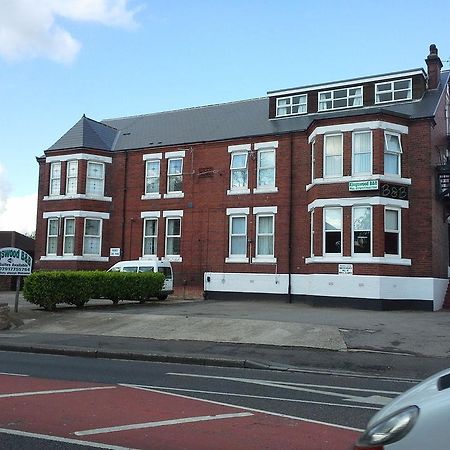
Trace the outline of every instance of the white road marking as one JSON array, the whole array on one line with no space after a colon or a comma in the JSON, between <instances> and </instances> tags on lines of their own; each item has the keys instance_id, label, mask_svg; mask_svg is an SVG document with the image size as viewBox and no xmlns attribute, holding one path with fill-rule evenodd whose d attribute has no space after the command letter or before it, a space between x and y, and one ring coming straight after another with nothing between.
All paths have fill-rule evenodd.
<instances>
[{"instance_id":1,"label":"white road marking","mask_svg":"<svg viewBox=\"0 0 450 450\"><path fill-rule=\"evenodd\" d=\"M98 448L112 450L140 450L138 449L134 449L129 447L125 447L100 443L68 438L35 433L9 429L0 428L0 434L5 434L19 436L58 442L73 444L80 446Z\"/></svg>"},{"instance_id":2,"label":"white road marking","mask_svg":"<svg viewBox=\"0 0 450 450\"><path fill-rule=\"evenodd\" d=\"M0 372L0 375L14 376L23 377L29 377L29 375L24 374L8 373L4 372Z\"/></svg>"},{"instance_id":3,"label":"white road marking","mask_svg":"<svg viewBox=\"0 0 450 450\"><path fill-rule=\"evenodd\" d=\"M78 431L73 434L78 436L83 436L100 434L124 431L165 426L209 421L226 419L244 417L252 416L252 413L244 412L240 413L224 414L215 415L191 417L182 418L151 422L133 424L118 426Z\"/></svg>"},{"instance_id":4,"label":"white road marking","mask_svg":"<svg viewBox=\"0 0 450 450\"><path fill-rule=\"evenodd\" d=\"M314 385L298 383L278 382L264 380L228 377L213 376L181 373L168 373L168 375L172 375L199 378L217 379L231 381L254 384L272 387L318 394L341 398L345 401L353 401L358 402L361 396L354 396L343 393L317 389L316 387L320 388L331 389L356 391L361 392L384 393L392 394L396 395L400 394L399 392L372 390L323 385ZM367 397L363 397L365 403L377 404L384 405L390 402L394 398L377 395L375 396Z\"/></svg>"},{"instance_id":5,"label":"white road marking","mask_svg":"<svg viewBox=\"0 0 450 450\"><path fill-rule=\"evenodd\" d=\"M100 390L111 389L115 389L117 386L102 386L98 387L80 388L53 390L42 391L24 392L6 394L0 394L0 398L5 398L18 397L38 395L44 395L55 394L68 393L86 391Z\"/></svg>"},{"instance_id":6,"label":"white road marking","mask_svg":"<svg viewBox=\"0 0 450 450\"><path fill-rule=\"evenodd\" d=\"M233 404L198 398L195 399L195 400L213 404L225 406L230 407L237 409L241 409L249 411L256 412L299 421L303 421L309 423L313 423L326 426L330 426L336 428L360 432L365 431L362 429L355 428L342 425L324 422L306 418L282 414L271 411L264 410L242 406L233 405ZM121 383L120 386L132 388L139 389L160 394L175 396L175 397L188 399L193 400L191 396L184 395L165 391L151 388L151 387L142 386L138 385L126 384Z\"/></svg>"},{"instance_id":7,"label":"white road marking","mask_svg":"<svg viewBox=\"0 0 450 450\"><path fill-rule=\"evenodd\" d=\"M159 389L171 391L176 391L196 393L206 394L221 395L229 397L239 397L281 401L286 402L301 403L321 405L328 406L334 406L355 409L381 410L379 407L375 407L363 405L351 405L340 403L335 403L315 401L309 400L295 399L266 396L262 396L246 394L242 394L226 392L211 391L190 389L182 388L176 388L164 386L153 386L140 386L142 387L154 389ZM196 397L192 397L190 398L197 399Z\"/></svg>"}]
</instances>

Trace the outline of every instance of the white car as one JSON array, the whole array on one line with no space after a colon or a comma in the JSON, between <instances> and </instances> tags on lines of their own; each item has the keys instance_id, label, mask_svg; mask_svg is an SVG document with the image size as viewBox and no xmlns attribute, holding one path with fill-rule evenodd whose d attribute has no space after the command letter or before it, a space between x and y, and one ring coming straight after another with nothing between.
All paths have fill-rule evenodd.
<instances>
[{"instance_id":1,"label":"white car","mask_svg":"<svg viewBox=\"0 0 450 450\"><path fill-rule=\"evenodd\" d=\"M365 431L353 449L357 450L439 450L450 449L450 369L446 369L430 377L399 396L373 416L369 422Z\"/></svg>"}]
</instances>

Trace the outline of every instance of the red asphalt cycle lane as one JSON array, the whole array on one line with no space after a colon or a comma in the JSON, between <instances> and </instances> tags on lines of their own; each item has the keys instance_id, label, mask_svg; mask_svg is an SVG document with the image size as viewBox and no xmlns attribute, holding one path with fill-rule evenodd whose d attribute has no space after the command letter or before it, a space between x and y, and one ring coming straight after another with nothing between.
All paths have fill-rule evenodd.
<instances>
[{"instance_id":1,"label":"red asphalt cycle lane","mask_svg":"<svg viewBox=\"0 0 450 450\"><path fill-rule=\"evenodd\" d=\"M284 417L239 407L129 386L52 380L4 375L0 375L0 428L18 432L25 432L74 440L135 449L176 450L229 450L293 449L300 450L350 450L359 433L353 430L288 417Z\"/></svg>"}]
</instances>

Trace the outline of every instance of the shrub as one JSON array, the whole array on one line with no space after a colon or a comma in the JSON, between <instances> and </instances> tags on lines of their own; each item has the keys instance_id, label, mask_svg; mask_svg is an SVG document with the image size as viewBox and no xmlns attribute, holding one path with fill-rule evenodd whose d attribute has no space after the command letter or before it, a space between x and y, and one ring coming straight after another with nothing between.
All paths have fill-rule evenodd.
<instances>
[{"instance_id":1,"label":"shrub","mask_svg":"<svg viewBox=\"0 0 450 450\"><path fill-rule=\"evenodd\" d=\"M116 303L120 300L127 300L146 301L160 294L164 281L164 275L160 273L134 273L87 271L39 271L26 278L23 293L25 300L49 310L54 310L57 304L65 303L81 307L92 298L107 298Z\"/></svg>"}]
</instances>

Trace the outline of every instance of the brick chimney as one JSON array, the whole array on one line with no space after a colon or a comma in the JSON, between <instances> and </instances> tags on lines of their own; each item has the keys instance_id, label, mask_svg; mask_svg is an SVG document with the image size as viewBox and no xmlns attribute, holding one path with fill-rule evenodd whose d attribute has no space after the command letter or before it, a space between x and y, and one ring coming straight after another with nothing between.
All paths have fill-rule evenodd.
<instances>
[{"instance_id":1,"label":"brick chimney","mask_svg":"<svg viewBox=\"0 0 450 450\"><path fill-rule=\"evenodd\" d=\"M438 50L435 44L430 44L430 53L425 61L427 63L428 73L428 89L434 89L438 87L440 81L440 77L441 69L443 65L438 55Z\"/></svg>"}]
</instances>

